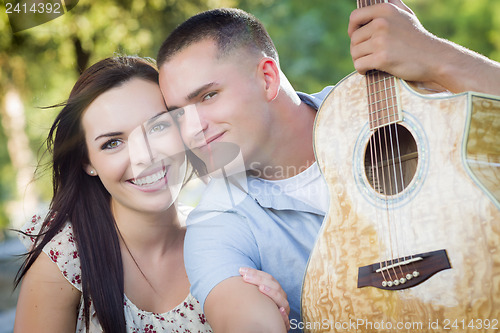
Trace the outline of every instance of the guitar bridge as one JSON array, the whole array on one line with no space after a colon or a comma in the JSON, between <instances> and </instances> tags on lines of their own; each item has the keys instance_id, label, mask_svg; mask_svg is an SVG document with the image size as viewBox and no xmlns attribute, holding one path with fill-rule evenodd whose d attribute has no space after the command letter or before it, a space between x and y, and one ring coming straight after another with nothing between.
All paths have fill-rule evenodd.
<instances>
[{"instance_id":1,"label":"guitar bridge","mask_svg":"<svg viewBox=\"0 0 500 333\"><path fill-rule=\"evenodd\" d=\"M410 288L419 284L428 279L433 275L440 271L451 268L451 266L445 249L418 254L390 260L361 267L358 270L358 288L370 286L387 290L398 290Z\"/></svg>"}]
</instances>

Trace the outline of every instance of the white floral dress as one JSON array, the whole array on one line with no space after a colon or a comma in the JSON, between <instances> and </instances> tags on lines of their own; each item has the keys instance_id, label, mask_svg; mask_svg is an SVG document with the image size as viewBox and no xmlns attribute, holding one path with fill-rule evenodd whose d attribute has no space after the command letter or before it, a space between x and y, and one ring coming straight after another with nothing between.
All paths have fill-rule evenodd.
<instances>
[{"instance_id":1,"label":"white floral dress","mask_svg":"<svg viewBox=\"0 0 500 333\"><path fill-rule=\"evenodd\" d=\"M213 332L206 320L199 303L190 293L184 301L173 309L165 313L159 314L141 310L124 295L124 310L127 329L128 333L179 332L186 333L190 332L203 333ZM67 223L63 229L42 249L58 267L65 278L78 290L82 292L80 262L72 230L71 224ZM22 231L29 235L39 234L43 223L42 217L34 215L32 220L23 226ZM91 304L90 314L89 332L102 332L95 310ZM83 296L80 303L76 332L85 332L86 328L83 313ZM28 249L32 247L35 238L20 234L20 239Z\"/></svg>"}]
</instances>

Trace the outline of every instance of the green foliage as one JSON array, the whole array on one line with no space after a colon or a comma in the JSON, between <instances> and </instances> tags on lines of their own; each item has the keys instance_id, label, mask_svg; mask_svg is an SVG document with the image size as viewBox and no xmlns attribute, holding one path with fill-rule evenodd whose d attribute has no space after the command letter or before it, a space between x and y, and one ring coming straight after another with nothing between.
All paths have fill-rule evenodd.
<instances>
[{"instance_id":1,"label":"green foliage","mask_svg":"<svg viewBox=\"0 0 500 333\"><path fill-rule=\"evenodd\" d=\"M27 123L26 131L30 140L30 146L36 156L40 157L39 151L57 110L39 108L65 101L79 73L83 68L105 57L120 53L154 57L163 40L174 27L195 13L205 9L217 7L240 7L252 13L264 22L279 51L281 67L297 90L308 92L320 91L326 85L334 84L354 69L349 53L349 41L347 30L349 15L356 5L355 0L153 0L101 0L97 1L81 0L75 8L61 17L39 26L13 34L3 7L0 16L0 93L13 86L21 94L24 100ZM500 60L500 2L496 0L406 0L407 4L413 9L425 27L438 36L449 39L486 55L495 60ZM16 170L12 167L7 150L5 134L0 125L0 228L8 222L3 203L23 197L15 189ZM36 185L42 197L47 201L51 194L50 178L45 177ZM0 94L0 107L3 107L4 94Z\"/></svg>"},{"instance_id":2,"label":"green foliage","mask_svg":"<svg viewBox=\"0 0 500 333\"><path fill-rule=\"evenodd\" d=\"M316 92L328 85L334 84L354 70L350 56L349 49L350 40L347 34L347 26L350 13L356 6L355 1L347 0L312 0L307 2L299 0L290 0L288 1L274 1L266 6L251 7L250 5L246 8L261 20L267 28L277 47L280 57L281 67L297 90L308 92Z\"/></svg>"},{"instance_id":3,"label":"green foliage","mask_svg":"<svg viewBox=\"0 0 500 333\"><path fill-rule=\"evenodd\" d=\"M500 2L497 0L448 0L444 1L422 0L408 0L407 3L412 9L425 27L431 32L439 37L447 39L487 56L495 60L500 61Z\"/></svg>"},{"instance_id":4,"label":"green foliage","mask_svg":"<svg viewBox=\"0 0 500 333\"><path fill-rule=\"evenodd\" d=\"M103 58L119 54L135 54L154 58L159 47L170 30L190 16L211 6L233 6L234 2L227 0L151 0L141 1L103 0L97 1L81 0L74 9L62 16L44 24L13 34L3 6L0 15L0 91L4 92L14 88L23 98L27 122L25 130L30 140L29 144L35 155L40 159L44 151L43 143L58 109L42 108L63 102L67 97L80 72L91 64ZM0 229L7 224L6 211L7 201L22 200L23 193L16 190L16 172L10 162L4 133L0 128ZM51 195L50 173L44 173L35 185L43 200L49 200ZM0 107L4 107L4 94L0 94Z\"/></svg>"}]
</instances>

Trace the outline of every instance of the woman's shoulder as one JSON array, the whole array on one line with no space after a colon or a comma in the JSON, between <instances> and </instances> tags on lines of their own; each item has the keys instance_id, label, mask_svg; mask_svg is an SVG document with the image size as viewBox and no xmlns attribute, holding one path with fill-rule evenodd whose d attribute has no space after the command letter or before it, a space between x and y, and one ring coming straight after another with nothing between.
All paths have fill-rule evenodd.
<instances>
[{"instance_id":1,"label":"woman's shoulder","mask_svg":"<svg viewBox=\"0 0 500 333\"><path fill-rule=\"evenodd\" d=\"M56 264L63 275L74 287L80 291L82 290L81 283L81 269L80 260L73 232L72 226L70 222L66 222L64 226L52 237L43 248L43 252L49 257L52 262ZM21 229L19 238L28 250L32 249L39 235L43 238L44 226L44 219L39 215L34 215ZM50 216L48 222L50 225Z\"/></svg>"}]
</instances>

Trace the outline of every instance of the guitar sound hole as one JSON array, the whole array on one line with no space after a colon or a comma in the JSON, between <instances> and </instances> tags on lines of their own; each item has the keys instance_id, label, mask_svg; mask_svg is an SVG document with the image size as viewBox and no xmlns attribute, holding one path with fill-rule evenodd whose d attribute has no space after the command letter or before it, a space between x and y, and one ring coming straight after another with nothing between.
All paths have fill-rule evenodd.
<instances>
[{"instance_id":1,"label":"guitar sound hole","mask_svg":"<svg viewBox=\"0 0 500 333\"><path fill-rule=\"evenodd\" d=\"M411 182L416 173L418 162L418 151L416 142L410 132L404 126L397 124L391 124L377 129L371 135L365 153L365 173L370 184L374 190L383 195L395 195L402 192Z\"/></svg>"}]
</instances>

